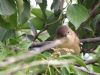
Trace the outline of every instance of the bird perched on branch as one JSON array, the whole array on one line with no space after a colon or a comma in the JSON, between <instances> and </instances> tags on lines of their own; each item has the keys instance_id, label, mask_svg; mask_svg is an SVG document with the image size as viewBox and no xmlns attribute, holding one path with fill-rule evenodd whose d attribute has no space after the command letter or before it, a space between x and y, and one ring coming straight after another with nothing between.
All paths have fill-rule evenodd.
<instances>
[{"instance_id":1,"label":"bird perched on branch","mask_svg":"<svg viewBox=\"0 0 100 75\"><path fill-rule=\"evenodd\" d=\"M51 48L54 47L53 50L54 50L54 54L61 54L61 55L69 53L74 54L79 54L80 52L80 45L79 47L80 41L77 35L76 34L70 27L66 26L61 26L59 27L58 27L57 31L56 29L55 37L53 41L48 41L37 43L32 42L34 43L28 48L32 49L30 48L38 48L43 49L41 48L48 49L51 47ZM56 40L58 41L55 41ZM52 45L53 44L55 45Z\"/></svg>"},{"instance_id":2,"label":"bird perched on branch","mask_svg":"<svg viewBox=\"0 0 100 75\"><path fill-rule=\"evenodd\" d=\"M56 31L55 39L61 39L61 41L64 41L63 43L54 48L55 54L56 52L61 54L72 53L72 54L79 54L80 53L80 47L79 44L80 44L80 41L77 35L76 34L70 27L67 26L61 26L57 29L57 31ZM62 38L62 39L61 39Z\"/></svg>"}]
</instances>

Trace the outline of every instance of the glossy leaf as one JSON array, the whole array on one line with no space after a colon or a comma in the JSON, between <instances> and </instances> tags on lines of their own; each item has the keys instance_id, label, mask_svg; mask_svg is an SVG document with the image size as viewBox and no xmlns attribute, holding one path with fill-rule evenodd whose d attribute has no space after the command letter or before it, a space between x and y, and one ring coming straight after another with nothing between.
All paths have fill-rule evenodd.
<instances>
[{"instance_id":1,"label":"glossy leaf","mask_svg":"<svg viewBox=\"0 0 100 75\"><path fill-rule=\"evenodd\" d=\"M77 0L78 4L82 4L83 2L83 0Z\"/></svg>"},{"instance_id":2,"label":"glossy leaf","mask_svg":"<svg viewBox=\"0 0 100 75\"><path fill-rule=\"evenodd\" d=\"M0 26L7 28L9 28L10 24L5 21L2 17L1 15L0 17Z\"/></svg>"},{"instance_id":3,"label":"glossy leaf","mask_svg":"<svg viewBox=\"0 0 100 75\"><path fill-rule=\"evenodd\" d=\"M17 14L16 13L10 16L0 16L0 26L8 29L15 29L15 28L17 25Z\"/></svg>"},{"instance_id":4,"label":"glossy leaf","mask_svg":"<svg viewBox=\"0 0 100 75\"><path fill-rule=\"evenodd\" d=\"M11 30L0 27L0 41L5 41L10 38L15 36L15 31L13 30Z\"/></svg>"},{"instance_id":5,"label":"glossy leaf","mask_svg":"<svg viewBox=\"0 0 100 75\"><path fill-rule=\"evenodd\" d=\"M80 65L86 67L86 63L85 65L84 60L82 60L79 56L71 55L64 55L60 56L60 59L71 59L75 61L75 63Z\"/></svg>"},{"instance_id":6,"label":"glossy leaf","mask_svg":"<svg viewBox=\"0 0 100 75\"><path fill-rule=\"evenodd\" d=\"M64 66L64 67L61 68L61 75L70 75L70 73L68 69Z\"/></svg>"},{"instance_id":7,"label":"glossy leaf","mask_svg":"<svg viewBox=\"0 0 100 75\"><path fill-rule=\"evenodd\" d=\"M57 21L57 18L52 15L52 17L51 15L48 19L48 25L49 23L50 25L49 26L47 30L49 34L51 37L52 38L54 38L55 33L57 28L58 28L61 24L62 26L61 21ZM51 24L50 23L53 23Z\"/></svg>"},{"instance_id":8,"label":"glossy leaf","mask_svg":"<svg viewBox=\"0 0 100 75\"><path fill-rule=\"evenodd\" d=\"M8 16L14 14L16 11L16 5L14 1L15 0L0 0L0 15L2 15L6 16L4 15Z\"/></svg>"},{"instance_id":9,"label":"glossy leaf","mask_svg":"<svg viewBox=\"0 0 100 75\"><path fill-rule=\"evenodd\" d=\"M16 0L16 5L18 9L18 13L20 16L23 11L24 9L24 1L22 0Z\"/></svg>"},{"instance_id":10,"label":"glossy leaf","mask_svg":"<svg viewBox=\"0 0 100 75\"><path fill-rule=\"evenodd\" d=\"M39 3L39 5L41 9L43 16L45 19L46 20L47 20L46 11L47 4L47 0L42 0L42 3Z\"/></svg>"},{"instance_id":11,"label":"glossy leaf","mask_svg":"<svg viewBox=\"0 0 100 75\"><path fill-rule=\"evenodd\" d=\"M100 14L97 14L99 15L95 15L97 16L95 17L93 22L95 26L98 25L96 24L100 22Z\"/></svg>"},{"instance_id":12,"label":"glossy leaf","mask_svg":"<svg viewBox=\"0 0 100 75\"><path fill-rule=\"evenodd\" d=\"M93 8L96 2L98 2L98 0L94 1L96 0L84 0L82 4L87 8L89 9Z\"/></svg>"},{"instance_id":13,"label":"glossy leaf","mask_svg":"<svg viewBox=\"0 0 100 75\"><path fill-rule=\"evenodd\" d=\"M84 67L86 67L86 65L84 61L85 60L82 60L79 56L75 56L75 60L77 64L78 63L80 65Z\"/></svg>"},{"instance_id":14,"label":"glossy leaf","mask_svg":"<svg viewBox=\"0 0 100 75\"><path fill-rule=\"evenodd\" d=\"M36 17L31 20L32 24L36 27L36 29L40 30L44 28L43 24L45 23L40 19Z\"/></svg>"},{"instance_id":15,"label":"glossy leaf","mask_svg":"<svg viewBox=\"0 0 100 75\"><path fill-rule=\"evenodd\" d=\"M8 27L9 26L8 28L12 29L16 29L17 25L17 13L14 14L10 16L5 17L7 16L5 16L4 20L8 23L9 23ZM6 25L5 26L6 28Z\"/></svg>"},{"instance_id":16,"label":"glossy leaf","mask_svg":"<svg viewBox=\"0 0 100 75\"><path fill-rule=\"evenodd\" d=\"M59 10L60 6L60 0L53 0L53 2L51 6L51 9L58 10Z\"/></svg>"},{"instance_id":17,"label":"glossy leaf","mask_svg":"<svg viewBox=\"0 0 100 75\"><path fill-rule=\"evenodd\" d=\"M75 27L75 29L78 29L81 23L85 21L85 19L86 21L89 16L88 10L83 6L78 4L72 4L74 5L69 5L67 11L67 15L68 19Z\"/></svg>"},{"instance_id":18,"label":"glossy leaf","mask_svg":"<svg viewBox=\"0 0 100 75\"><path fill-rule=\"evenodd\" d=\"M100 57L100 45L96 48L95 53L96 51L96 58L100 65L100 59L99 61Z\"/></svg>"},{"instance_id":19,"label":"glossy leaf","mask_svg":"<svg viewBox=\"0 0 100 75\"><path fill-rule=\"evenodd\" d=\"M39 38L43 41L45 41L51 36L47 33L49 32L44 32L43 34L39 35Z\"/></svg>"},{"instance_id":20,"label":"glossy leaf","mask_svg":"<svg viewBox=\"0 0 100 75\"><path fill-rule=\"evenodd\" d=\"M33 8L32 11L33 16L34 15L40 19L44 19L44 17L43 17L41 9L37 8Z\"/></svg>"},{"instance_id":21,"label":"glossy leaf","mask_svg":"<svg viewBox=\"0 0 100 75\"><path fill-rule=\"evenodd\" d=\"M93 70L98 73L100 73L100 67L98 66L91 65L93 66Z\"/></svg>"},{"instance_id":22,"label":"glossy leaf","mask_svg":"<svg viewBox=\"0 0 100 75\"><path fill-rule=\"evenodd\" d=\"M30 10L31 10L29 1L25 0L24 1L24 9L22 13L21 14L20 16L19 14L19 24L23 24L27 21L30 16Z\"/></svg>"},{"instance_id":23,"label":"glossy leaf","mask_svg":"<svg viewBox=\"0 0 100 75\"><path fill-rule=\"evenodd\" d=\"M38 18L42 20L46 19L44 18L41 10L42 9L37 8L33 8L32 10L32 14L36 16ZM50 15L52 15L54 14L50 11L46 10L46 14L48 18Z\"/></svg>"},{"instance_id":24,"label":"glossy leaf","mask_svg":"<svg viewBox=\"0 0 100 75\"><path fill-rule=\"evenodd\" d=\"M70 65L69 67L71 72L75 74L76 75L88 75L88 73L84 72L79 69L76 69L78 68L73 65Z\"/></svg>"}]
</instances>

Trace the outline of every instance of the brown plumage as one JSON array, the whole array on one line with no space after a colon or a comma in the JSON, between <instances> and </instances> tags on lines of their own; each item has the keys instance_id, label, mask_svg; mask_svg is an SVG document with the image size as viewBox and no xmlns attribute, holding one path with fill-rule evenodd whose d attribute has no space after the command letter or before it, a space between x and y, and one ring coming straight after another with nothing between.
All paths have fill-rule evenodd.
<instances>
[{"instance_id":1,"label":"brown plumage","mask_svg":"<svg viewBox=\"0 0 100 75\"><path fill-rule=\"evenodd\" d=\"M79 47L80 41L77 35L76 34L70 27L66 26L61 26L57 29L55 39L61 39L62 38L61 42L62 41L64 41L64 43L60 45L55 48L54 47L55 52L60 52L62 54L70 53L75 54L79 54L80 52L80 45Z\"/></svg>"}]
</instances>

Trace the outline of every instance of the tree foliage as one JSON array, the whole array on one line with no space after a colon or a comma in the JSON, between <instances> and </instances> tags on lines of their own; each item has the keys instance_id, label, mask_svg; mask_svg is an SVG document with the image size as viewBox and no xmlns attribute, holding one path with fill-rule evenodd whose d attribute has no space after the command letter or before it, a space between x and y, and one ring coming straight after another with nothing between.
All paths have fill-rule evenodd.
<instances>
[{"instance_id":1,"label":"tree foliage","mask_svg":"<svg viewBox=\"0 0 100 75\"><path fill-rule=\"evenodd\" d=\"M8 57L19 56L25 53L26 52L28 52L28 47L30 46L31 42L24 37L26 37L32 40L40 42L51 40L53 40L55 35L56 30L58 26L63 25L65 19L68 19L68 24L78 35L80 39L90 38L94 38L100 36L100 0L77 0L73 5L73 1L75 0L53 0L53 2L51 5L51 10L47 10L47 1L50 1L48 0L35 0L39 8L31 7L30 0L0 0L0 47L0 65L1 66L1 63ZM99 42L97 41L86 43L88 42L84 42L83 45L82 53L78 56L72 55L62 55L56 59L59 60L74 60L74 64L61 64L60 66L56 65L43 65L42 63L38 63L40 64L34 66L31 62L37 61L40 60L49 60L47 59L51 56L52 52L46 51L42 52L42 53L30 58L25 60L26 61L21 61L7 66L2 68L3 67L0 67L0 73L1 74L6 74L14 73L14 75L39 75L68 75L91 75L95 74L94 75L100 74L100 45L100 39L99 37ZM16 69L13 69L14 66L18 66L19 67L16 73ZM25 64L26 65L20 69L22 70L19 70L21 64ZM64 4L68 4L64 7L63 6ZM92 59L92 61L88 61L91 59ZM32 35L31 33L32 30Z\"/></svg>"}]
</instances>

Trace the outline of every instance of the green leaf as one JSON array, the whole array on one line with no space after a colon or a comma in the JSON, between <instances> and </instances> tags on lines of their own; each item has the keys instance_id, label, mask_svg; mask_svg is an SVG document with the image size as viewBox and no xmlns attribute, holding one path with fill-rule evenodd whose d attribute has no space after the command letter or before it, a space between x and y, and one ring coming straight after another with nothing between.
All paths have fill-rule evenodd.
<instances>
[{"instance_id":1,"label":"green leaf","mask_svg":"<svg viewBox=\"0 0 100 75\"><path fill-rule=\"evenodd\" d=\"M76 63L77 63L82 66L85 67L86 67L86 65L84 61L85 60L82 60L79 56L75 56Z\"/></svg>"},{"instance_id":2,"label":"green leaf","mask_svg":"<svg viewBox=\"0 0 100 75\"><path fill-rule=\"evenodd\" d=\"M19 37L16 37L12 38L10 40L9 39L10 45L15 45L19 44L20 40L21 41Z\"/></svg>"},{"instance_id":3,"label":"green leaf","mask_svg":"<svg viewBox=\"0 0 100 75\"><path fill-rule=\"evenodd\" d=\"M49 66L48 69L48 75L55 75L57 73L54 68Z\"/></svg>"},{"instance_id":4,"label":"green leaf","mask_svg":"<svg viewBox=\"0 0 100 75\"><path fill-rule=\"evenodd\" d=\"M69 67L71 72L75 74L76 75L78 75L78 73L75 67L73 66L75 65L70 65Z\"/></svg>"},{"instance_id":5,"label":"green leaf","mask_svg":"<svg viewBox=\"0 0 100 75\"><path fill-rule=\"evenodd\" d=\"M31 10L29 1L25 0L24 1L24 9L22 13L20 14L22 15L18 15L19 17L19 24L23 24L27 21L30 16L30 10Z\"/></svg>"},{"instance_id":6,"label":"green leaf","mask_svg":"<svg viewBox=\"0 0 100 75\"><path fill-rule=\"evenodd\" d=\"M59 0L53 0L53 2L51 6L51 9L54 9L54 14L56 17L60 17L59 16L61 13L63 9L64 0L63 1Z\"/></svg>"},{"instance_id":7,"label":"green leaf","mask_svg":"<svg viewBox=\"0 0 100 75\"><path fill-rule=\"evenodd\" d=\"M48 59L51 55L51 53L49 52L44 52L40 55L41 57L42 58Z\"/></svg>"},{"instance_id":8,"label":"green leaf","mask_svg":"<svg viewBox=\"0 0 100 75\"><path fill-rule=\"evenodd\" d=\"M9 16L8 20L9 18L9 22L13 29L17 29L16 28L18 24L17 19L17 13L14 14L10 16Z\"/></svg>"},{"instance_id":9,"label":"green leaf","mask_svg":"<svg viewBox=\"0 0 100 75\"><path fill-rule=\"evenodd\" d=\"M41 9L37 8L33 8L32 10L32 14L36 16L38 18L42 20L46 20L45 19L43 16ZM46 11L47 18L48 17L51 15L53 15L53 13L51 11L47 10Z\"/></svg>"},{"instance_id":10,"label":"green leaf","mask_svg":"<svg viewBox=\"0 0 100 75\"><path fill-rule=\"evenodd\" d=\"M33 8L32 10L32 14L33 14L40 19L42 19L43 21L44 18L42 14L42 13L41 9L37 8Z\"/></svg>"},{"instance_id":11,"label":"green leaf","mask_svg":"<svg viewBox=\"0 0 100 75\"><path fill-rule=\"evenodd\" d=\"M39 38L43 41L45 41L50 37L48 33L49 32L44 32L46 33L40 34L38 38Z\"/></svg>"},{"instance_id":12,"label":"green leaf","mask_svg":"<svg viewBox=\"0 0 100 75\"><path fill-rule=\"evenodd\" d=\"M24 1L22 0L16 0L16 4L18 9L19 16L23 11L24 9Z\"/></svg>"},{"instance_id":13,"label":"green leaf","mask_svg":"<svg viewBox=\"0 0 100 75\"><path fill-rule=\"evenodd\" d=\"M27 21L26 24L25 22L22 26L21 24L21 29L30 29L29 24Z\"/></svg>"},{"instance_id":14,"label":"green leaf","mask_svg":"<svg viewBox=\"0 0 100 75\"><path fill-rule=\"evenodd\" d=\"M11 30L0 27L0 41L5 41L10 38L15 36L15 31L13 30Z\"/></svg>"},{"instance_id":15,"label":"green leaf","mask_svg":"<svg viewBox=\"0 0 100 75\"><path fill-rule=\"evenodd\" d=\"M9 28L10 24L5 21L2 17L1 15L0 18L0 26L4 27L5 28Z\"/></svg>"},{"instance_id":16,"label":"green leaf","mask_svg":"<svg viewBox=\"0 0 100 75\"><path fill-rule=\"evenodd\" d=\"M17 25L17 14L16 13L10 16L0 16L0 26L8 29L15 29L15 28Z\"/></svg>"},{"instance_id":17,"label":"green leaf","mask_svg":"<svg viewBox=\"0 0 100 75\"><path fill-rule=\"evenodd\" d=\"M47 20L46 11L47 4L47 0L42 0L42 3L39 3L39 5L41 9L43 16L45 19L46 20Z\"/></svg>"},{"instance_id":18,"label":"green leaf","mask_svg":"<svg viewBox=\"0 0 100 75\"><path fill-rule=\"evenodd\" d=\"M51 6L51 9L53 9L57 11L59 10L60 6L60 0L53 0L53 2Z\"/></svg>"},{"instance_id":19,"label":"green leaf","mask_svg":"<svg viewBox=\"0 0 100 75\"><path fill-rule=\"evenodd\" d=\"M97 1L98 3L98 0L84 0L82 4L87 8L90 9L94 7L92 6L94 6Z\"/></svg>"},{"instance_id":20,"label":"green leaf","mask_svg":"<svg viewBox=\"0 0 100 75\"><path fill-rule=\"evenodd\" d=\"M46 0L44 0L42 3L39 3L40 6L40 8L34 8L32 9L32 14L34 14L37 17L45 21L47 19L47 13L46 12L48 12L48 10L46 10L47 3ZM40 9L41 8L41 9Z\"/></svg>"},{"instance_id":21,"label":"green leaf","mask_svg":"<svg viewBox=\"0 0 100 75\"><path fill-rule=\"evenodd\" d=\"M97 66L92 65L94 72L100 73L100 66L99 65Z\"/></svg>"},{"instance_id":22,"label":"green leaf","mask_svg":"<svg viewBox=\"0 0 100 75\"><path fill-rule=\"evenodd\" d=\"M96 26L99 21L100 23L100 14L97 14L99 15L95 15L97 16L95 17L93 22L95 26Z\"/></svg>"},{"instance_id":23,"label":"green leaf","mask_svg":"<svg viewBox=\"0 0 100 75\"><path fill-rule=\"evenodd\" d=\"M65 66L61 68L61 75L70 75L70 73L69 69ZM68 66L68 65L67 64L67 66Z\"/></svg>"},{"instance_id":24,"label":"green leaf","mask_svg":"<svg viewBox=\"0 0 100 75\"><path fill-rule=\"evenodd\" d=\"M49 17L54 15L53 12L52 12L48 10L46 10L46 14L48 19Z\"/></svg>"},{"instance_id":25,"label":"green leaf","mask_svg":"<svg viewBox=\"0 0 100 75\"><path fill-rule=\"evenodd\" d=\"M85 21L85 19L86 21L89 16L88 10L83 6L78 4L72 4L74 5L69 5L67 11L67 16L69 20L75 27L75 29L78 29L81 23Z\"/></svg>"},{"instance_id":26,"label":"green leaf","mask_svg":"<svg viewBox=\"0 0 100 75\"><path fill-rule=\"evenodd\" d=\"M31 20L32 24L36 27L36 29L40 30L44 28L43 24L44 26L44 24L43 20L40 19L36 17L32 19Z\"/></svg>"},{"instance_id":27,"label":"green leaf","mask_svg":"<svg viewBox=\"0 0 100 75\"><path fill-rule=\"evenodd\" d=\"M61 21L56 20L59 18L57 18L52 15L52 17L51 15L48 19L48 25L49 23L50 25L49 26L47 30L51 38L54 38L56 30L61 24L62 26ZM53 23L51 24L50 23Z\"/></svg>"},{"instance_id":28,"label":"green leaf","mask_svg":"<svg viewBox=\"0 0 100 75\"><path fill-rule=\"evenodd\" d=\"M16 5L14 1L15 0L0 0L0 14L6 16L4 15L8 16L6 15L11 15L15 13L16 11Z\"/></svg>"},{"instance_id":29,"label":"green leaf","mask_svg":"<svg viewBox=\"0 0 100 75\"><path fill-rule=\"evenodd\" d=\"M86 67L86 63L85 65L84 60L82 60L79 56L71 55L63 55L59 57L61 58L59 59L72 59L76 62L75 63L80 65L84 67Z\"/></svg>"},{"instance_id":30,"label":"green leaf","mask_svg":"<svg viewBox=\"0 0 100 75\"><path fill-rule=\"evenodd\" d=\"M83 0L77 0L78 4L82 4L83 2Z\"/></svg>"},{"instance_id":31,"label":"green leaf","mask_svg":"<svg viewBox=\"0 0 100 75\"><path fill-rule=\"evenodd\" d=\"M84 72L79 69L76 69L78 68L73 65L70 65L69 67L71 72L75 74L73 75L88 75L88 73Z\"/></svg>"},{"instance_id":32,"label":"green leaf","mask_svg":"<svg viewBox=\"0 0 100 75\"><path fill-rule=\"evenodd\" d=\"M96 48L95 53L96 51L96 57L95 57L99 63L100 65L100 45Z\"/></svg>"},{"instance_id":33,"label":"green leaf","mask_svg":"<svg viewBox=\"0 0 100 75\"><path fill-rule=\"evenodd\" d=\"M14 14L10 16L7 16L3 17L6 22L10 24L8 24L9 27L8 28L12 29L16 29L17 25L17 13ZM7 25L3 26L6 27L6 26Z\"/></svg>"}]
</instances>

